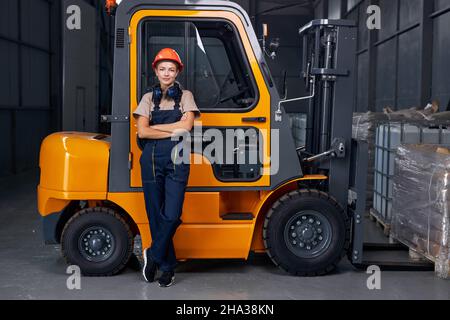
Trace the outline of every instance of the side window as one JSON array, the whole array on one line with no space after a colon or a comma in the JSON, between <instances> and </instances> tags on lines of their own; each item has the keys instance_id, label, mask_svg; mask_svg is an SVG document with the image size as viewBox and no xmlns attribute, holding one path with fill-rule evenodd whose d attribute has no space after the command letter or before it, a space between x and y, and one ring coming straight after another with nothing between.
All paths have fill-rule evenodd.
<instances>
[{"instance_id":1,"label":"side window","mask_svg":"<svg viewBox=\"0 0 450 320\"><path fill-rule=\"evenodd\" d=\"M142 23L141 61L140 66L141 73L139 99L151 89L157 80L151 68L152 60L158 51L167 46L177 50L185 65L185 69L178 79L183 87L193 92L197 104L202 111L213 111L217 112L238 109L249 109L256 103L256 92L253 78L243 53L240 41L234 28L230 23L223 21L194 21L188 22L147 20Z\"/></svg>"}]
</instances>

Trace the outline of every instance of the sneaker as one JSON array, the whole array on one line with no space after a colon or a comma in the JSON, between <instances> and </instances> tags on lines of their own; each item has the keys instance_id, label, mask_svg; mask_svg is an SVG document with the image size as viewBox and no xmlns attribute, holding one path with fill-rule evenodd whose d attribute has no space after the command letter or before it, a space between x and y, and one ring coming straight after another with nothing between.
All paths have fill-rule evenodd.
<instances>
[{"instance_id":1,"label":"sneaker","mask_svg":"<svg viewBox=\"0 0 450 320\"><path fill-rule=\"evenodd\" d=\"M147 249L145 249L143 254L144 260L144 265L142 270L143 276L146 282L152 282L155 280L155 276L157 271L157 265L153 260L148 253Z\"/></svg>"},{"instance_id":2,"label":"sneaker","mask_svg":"<svg viewBox=\"0 0 450 320\"><path fill-rule=\"evenodd\" d=\"M173 271L169 271L171 272L163 272L161 276L158 281L159 285L159 287L168 287L170 286L174 283L175 275Z\"/></svg>"}]
</instances>

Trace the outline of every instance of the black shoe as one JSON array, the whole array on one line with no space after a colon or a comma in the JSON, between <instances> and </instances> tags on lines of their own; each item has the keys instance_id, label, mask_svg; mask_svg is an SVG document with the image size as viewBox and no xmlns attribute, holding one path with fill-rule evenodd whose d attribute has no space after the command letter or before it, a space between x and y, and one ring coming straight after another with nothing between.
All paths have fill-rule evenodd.
<instances>
[{"instance_id":1,"label":"black shoe","mask_svg":"<svg viewBox=\"0 0 450 320\"><path fill-rule=\"evenodd\" d=\"M163 273L159 279L158 282L159 283L159 287L168 287L170 286L174 283L175 275L173 271L169 271L171 272L163 272Z\"/></svg>"},{"instance_id":2,"label":"black shoe","mask_svg":"<svg viewBox=\"0 0 450 320\"><path fill-rule=\"evenodd\" d=\"M146 282L152 282L155 280L155 276L157 271L157 265L153 260L148 253L148 249L145 249L143 254L144 260L144 265L142 270L143 276Z\"/></svg>"}]
</instances>

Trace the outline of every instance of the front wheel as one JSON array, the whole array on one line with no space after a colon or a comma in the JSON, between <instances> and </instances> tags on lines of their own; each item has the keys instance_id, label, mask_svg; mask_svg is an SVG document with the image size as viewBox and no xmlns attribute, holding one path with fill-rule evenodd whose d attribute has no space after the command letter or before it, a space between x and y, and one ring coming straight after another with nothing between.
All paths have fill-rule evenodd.
<instances>
[{"instance_id":1,"label":"front wheel","mask_svg":"<svg viewBox=\"0 0 450 320\"><path fill-rule=\"evenodd\" d=\"M296 190L280 198L272 207L267 214L264 225L263 235L266 251L274 263L282 269L291 274L299 276L314 276L326 274L333 270L349 249L350 241L350 221L348 216L337 202L326 193L315 190Z\"/></svg>"},{"instance_id":2,"label":"front wheel","mask_svg":"<svg viewBox=\"0 0 450 320\"><path fill-rule=\"evenodd\" d=\"M110 276L119 273L126 265L133 251L133 235L128 225L122 217L111 209L98 207L85 209L77 213L68 221L63 230L62 234L61 245L62 253L68 264L79 266L83 275L90 276Z\"/></svg>"}]
</instances>

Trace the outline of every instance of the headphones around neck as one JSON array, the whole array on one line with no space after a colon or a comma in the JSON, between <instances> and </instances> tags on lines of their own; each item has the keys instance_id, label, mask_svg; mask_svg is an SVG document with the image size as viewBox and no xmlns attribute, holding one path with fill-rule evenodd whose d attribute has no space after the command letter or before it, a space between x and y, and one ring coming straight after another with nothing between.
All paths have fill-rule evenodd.
<instances>
[{"instance_id":1,"label":"headphones around neck","mask_svg":"<svg viewBox=\"0 0 450 320\"><path fill-rule=\"evenodd\" d=\"M183 93L178 82L175 82L174 85L168 88L166 93L167 97L168 97L174 100L176 104L180 103L181 99ZM163 93L160 85L158 82L153 88L153 94L152 99L155 106L159 106L160 103L163 97Z\"/></svg>"}]
</instances>

